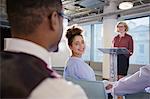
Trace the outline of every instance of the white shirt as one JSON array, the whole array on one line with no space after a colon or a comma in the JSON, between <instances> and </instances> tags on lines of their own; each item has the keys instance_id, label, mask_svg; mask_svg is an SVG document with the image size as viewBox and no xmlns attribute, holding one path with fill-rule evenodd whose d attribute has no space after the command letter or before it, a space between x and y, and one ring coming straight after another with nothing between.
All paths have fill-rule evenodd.
<instances>
[{"instance_id":1,"label":"white shirt","mask_svg":"<svg viewBox=\"0 0 150 99\"><path fill-rule=\"evenodd\" d=\"M45 62L46 63L47 63L49 68L51 68L51 60L50 53L44 48L33 42L28 41L26 40L15 38L7 38L5 39L6 43L6 46L4 50L8 51L19 52L23 52L28 54L33 55L39 58Z\"/></svg>"},{"instance_id":2,"label":"white shirt","mask_svg":"<svg viewBox=\"0 0 150 99\"><path fill-rule=\"evenodd\" d=\"M114 94L118 95L122 95L135 93L145 91L145 87L146 88L150 87L150 65L145 66L141 67L139 71L132 75L128 77L123 78L116 82L114 86L112 91L113 91Z\"/></svg>"},{"instance_id":3,"label":"white shirt","mask_svg":"<svg viewBox=\"0 0 150 99\"><path fill-rule=\"evenodd\" d=\"M74 85L70 82L68 82L62 79L54 79L48 78L43 81L33 90L28 98L29 99L87 99L87 97L83 90L82 90L80 86L76 85ZM5 50L7 51L18 52L22 52L30 54L35 56L41 59L51 66L50 56L48 51L42 47L32 42L25 40L14 38L8 38L10 39L6 39L6 46Z\"/></svg>"}]
</instances>

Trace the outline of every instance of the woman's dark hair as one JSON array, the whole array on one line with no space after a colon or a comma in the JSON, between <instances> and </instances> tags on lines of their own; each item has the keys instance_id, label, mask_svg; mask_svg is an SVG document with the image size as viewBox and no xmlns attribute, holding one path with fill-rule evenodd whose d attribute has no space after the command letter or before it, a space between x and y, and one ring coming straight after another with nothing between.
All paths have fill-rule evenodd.
<instances>
[{"instance_id":1,"label":"woman's dark hair","mask_svg":"<svg viewBox=\"0 0 150 99\"><path fill-rule=\"evenodd\" d=\"M80 28L76 26L73 26L67 30L66 38L68 39L68 45L72 45L73 40L75 36L82 36L83 38L82 34L83 30Z\"/></svg>"}]
</instances>

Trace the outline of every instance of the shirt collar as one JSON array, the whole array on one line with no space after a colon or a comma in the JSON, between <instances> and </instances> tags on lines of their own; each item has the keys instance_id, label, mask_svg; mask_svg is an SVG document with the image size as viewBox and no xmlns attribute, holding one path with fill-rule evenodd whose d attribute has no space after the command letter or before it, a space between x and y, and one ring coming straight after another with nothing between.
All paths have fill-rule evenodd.
<instances>
[{"instance_id":1,"label":"shirt collar","mask_svg":"<svg viewBox=\"0 0 150 99\"><path fill-rule=\"evenodd\" d=\"M77 57L73 56L70 58L73 59L84 61L81 57Z\"/></svg>"},{"instance_id":2,"label":"shirt collar","mask_svg":"<svg viewBox=\"0 0 150 99\"><path fill-rule=\"evenodd\" d=\"M50 54L46 49L39 45L33 42L21 39L15 38L7 38L5 39L6 43L6 46L4 50L6 51L21 52L22 52L33 55L41 59L45 62L46 62L49 68L51 68L51 59Z\"/></svg>"}]
</instances>

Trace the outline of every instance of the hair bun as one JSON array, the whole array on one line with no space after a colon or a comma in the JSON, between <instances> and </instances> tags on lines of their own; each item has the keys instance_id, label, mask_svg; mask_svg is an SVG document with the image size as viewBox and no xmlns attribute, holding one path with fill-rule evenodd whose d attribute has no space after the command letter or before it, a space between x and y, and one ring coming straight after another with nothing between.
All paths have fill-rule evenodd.
<instances>
[{"instance_id":1,"label":"hair bun","mask_svg":"<svg viewBox=\"0 0 150 99\"><path fill-rule=\"evenodd\" d=\"M76 35L81 35L83 31L81 28L74 26L73 26L67 30L67 32L66 36L68 39L71 38Z\"/></svg>"}]
</instances>

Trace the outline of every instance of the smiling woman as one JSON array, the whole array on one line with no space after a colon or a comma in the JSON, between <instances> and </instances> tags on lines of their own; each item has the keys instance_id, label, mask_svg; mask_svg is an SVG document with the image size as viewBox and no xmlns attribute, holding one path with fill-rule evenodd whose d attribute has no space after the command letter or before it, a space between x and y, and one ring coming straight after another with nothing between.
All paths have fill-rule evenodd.
<instances>
[{"instance_id":1,"label":"smiling woman","mask_svg":"<svg viewBox=\"0 0 150 99\"><path fill-rule=\"evenodd\" d=\"M96 80L95 78L95 74L92 68L81 59L83 58L81 58L83 54L85 49L85 45L84 40L82 35L83 31L80 27L76 26L73 26L67 30L67 32L66 36L68 40L68 44L71 51L72 51L72 55L69 59L67 63L67 65L64 70L64 77L67 78L69 77L72 78L80 80L90 80L94 81Z\"/></svg>"}]
</instances>

